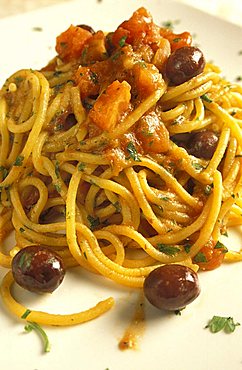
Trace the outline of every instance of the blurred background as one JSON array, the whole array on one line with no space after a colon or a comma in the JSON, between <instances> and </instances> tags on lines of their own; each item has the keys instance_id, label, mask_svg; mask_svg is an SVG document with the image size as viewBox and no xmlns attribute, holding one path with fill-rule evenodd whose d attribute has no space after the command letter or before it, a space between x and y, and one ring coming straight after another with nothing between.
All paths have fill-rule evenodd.
<instances>
[{"instance_id":1,"label":"blurred background","mask_svg":"<svg viewBox=\"0 0 242 370\"><path fill-rule=\"evenodd\" d=\"M192 0L176 0L179 2L187 4L200 9L214 15L221 17L241 26L242 26L242 0L198 0L200 1ZM8 16L17 14L47 6L67 2L72 0L0 0L0 18L6 17ZM142 0L140 2L142 6Z\"/></svg>"}]
</instances>

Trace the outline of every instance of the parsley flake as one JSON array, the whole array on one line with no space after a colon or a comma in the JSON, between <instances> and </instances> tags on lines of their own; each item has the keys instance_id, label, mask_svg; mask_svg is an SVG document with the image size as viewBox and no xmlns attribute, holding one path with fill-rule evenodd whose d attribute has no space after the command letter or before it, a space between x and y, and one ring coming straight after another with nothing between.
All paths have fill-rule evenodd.
<instances>
[{"instance_id":1,"label":"parsley flake","mask_svg":"<svg viewBox=\"0 0 242 370\"><path fill-rule=\"evenodd\" d=\"M24 157L20 155L18 156L17 157L13 165L16 166L22 166L24 158Z\"/></svg>"},{"instance_id":2,"label":"parsley flake","mask_svg":"<svg viewBox=\"0 0 242 370\"><path fill-rule=\"evenodd\" d=\"M167 255L172 256L178 253L179 251L180 253L180 249L177 247L171 245L161 244L163 243L158 243L157 246L158 250L163 253Z\"/></svg>"},{"instance_id":3,"label":"parsley flake","mask_svg":"<svg viewBox=\"0 0 242 370\"><path fill-rule=\"evenodd\" d=\"M85 166L85 163L81 163L83 162L79 163L78 167L78 171L79 171L83 172L85 168L86 164Z\"/></svg>"},{"instance_id":4,"label":"parsley flake","mask_svg":"<svg viewBox=\"0 0 242 370\"><path fill-rule=\"evenodd\" d=\"M126 148L128 153L129 153L129 157L127 159L131 158L132 159L137 162L141 162L140 158L139 157L136 149L133 143L134 142L130 142L128 143Z\"/></svg>"},{"instance_id":5,"label":"parsley flake","mask_svg":"<svg viewBox=\"0 0 242 370\"><path fill-rule=\"evenodd\" d=\"M209 98L207 94L203 94L201 97L201 99L208 103L214 102L213 101L213 100Z\"/></svg>"},{"instance_id":6,"label":"parsley flake","mask_svg":"<svg viewBox=\"0 0 242 370\"><path fill-rule=\"evenodd\" d=\"M27 309L26 310L21 317L22 319L26 319L29 315L31 312L31 310Z\"/></svg>"},{"instance_id":7,"label":"parsley flake","mask_svg":"<svg viewBox=\"0 0 242 370\"><path fill-rule=\"evenodd\" d=\"M98 226L100 225L100 221L98 217L96 218L90 215L88 215L87 218L88 222L89 220L91 230L93 230Z\"/></svg>"},{"instance_id":8,"label":"parsley flake","mask_svg":"<svg viewBox=\"0 0 242 370\"><path fill-rule=\"evenodd\" d=\"M230 333L234 332L236 327L240 325L240 323L235 323L232 317L225 317L217 316L213 316L213 317L208 323L205 327L206 328L208 328L212 333L216 333L223 330L224 332L229 334Z\"/></svg>"},{"instance_id":9,"label":"parsley flake","mask_svg":"<svg viewBox=\"0 0 242 370\"><path fill-rule=\"evenodd\" d=\"M207 262L206 256L205 256L203 252L198 252L195 256L193 260L194 260L195 263L203 263Z\"/></svg>"},{"instance_id":10,"label":"parsley flake","mask_svg":"<svg viewBox=\"0 0 242 370\"><path fill-rule=\"evenodd\" d=\"M119 41L119 46L122 47L125 45L125 42L127 38L127 36L122 36Z\"/></svg>"}]
</instances>

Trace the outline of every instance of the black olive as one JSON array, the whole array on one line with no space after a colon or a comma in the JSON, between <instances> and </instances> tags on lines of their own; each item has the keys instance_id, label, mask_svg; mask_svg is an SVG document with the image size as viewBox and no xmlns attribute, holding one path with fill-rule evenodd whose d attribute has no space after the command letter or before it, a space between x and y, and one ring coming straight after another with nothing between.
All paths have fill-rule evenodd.
<instances>
[{"instance_id":1,"label":"black olive","mask_svg":"<svg viewBox=\"0 0 242 370\"><path fill-rule=\"evenodd\" d=\"M193 77L198 75L204 70L205 64L205 59L201 50L195 47L185 46L175 50L169 57L167 61L166 68L166 75L170 81L174 85L179 85L189 80Z\"/></svg>"},{"instance_id":2,"label":"black olive","mask_svg":"<svg viewBox=\"0 0 242 370\"><path fill-rule=\"evenodd\" d=\"M49 249L43 246L39 245L32 245L27 247L20 250L14 257L12 261L12 270L13 276L16 282L22 287L30 291L39 292L47 292L51 293L59 286L63 279L65 274L65 271L61 257L56 253Z\"/></svg>"},{"instance_id":3,"label":"black olive","mask_svg":"<svg viewBox=\"0 0 242 370\"><path fill-rule=\"evenodd\" d=\"M191 140L189 143L189 148L188 153L198 158L211 159L217 147L218 141L219 140L217 135L212 131L201 131L192 135Z\"/></svg>"},{"instance_id":4,"label":"black olive","mask_svg":"<svg viewBox=\"0 0 242 370\"><path fill-rule=\"evenodd\" d=\"M144 293L149 302L156 307L160 309L171 310L173 311L182 309L199 296L200 292L200 287L197 274L191 269L185 266L177 264L170 264L161 266L152 271L146 278L144 282Z\"/></svg>"},{"instance_id":5,"label":"black olive","mask_svg":"<svg viewBox=\"0 0 242 370\"><path fill-rule=\"evenodd\" d=\"M95 32L91 26L83 24L79 24L81 25L77 25L77 27L81 28L86 30L92 34L96 33Z\"/></svg>"}]
</instances>

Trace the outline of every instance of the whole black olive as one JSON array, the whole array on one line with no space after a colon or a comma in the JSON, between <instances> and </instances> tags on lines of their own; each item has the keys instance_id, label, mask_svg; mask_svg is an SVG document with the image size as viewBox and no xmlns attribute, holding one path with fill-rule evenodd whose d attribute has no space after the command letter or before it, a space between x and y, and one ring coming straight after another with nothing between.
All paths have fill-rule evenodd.
<instances>
[{"instance_id":1,"label":"whole black olive","mask_svg":"<svg viewBox=\"0 0 242 370\"><path fill-rule=\"evenodd\" d=\"M217 147L218 141L219 139L217 135L212 131L201 131L192 135L191 140L189 143L189 148L188 152L194 156L199 158L210 159L211 159Z\"/></svg>"},{"instance_id":2,"label":"whole black olive","mask_svg":"<svg viewBox=\"0 0 242 370\"><path fill-rule=\"evenodd\" d=\"M205 59L202 52L198 47L185 46L175 50L169 57L167 61L166 68L166 75L170 81L174 85L179 85L189 80L193 77L198 75L204 70L205 64Z\"/></svg>"},{"instance_id":3,"label":"whole black olive","mask_svg":"<svg viewBox=\"0 0 242 370\"><path fill-rule=\"evenodd\" d=\"M152 271L146 278L144 282L144 293L149 302L156 307L160 309L171 310L173 311L182 309L194 300L200 293L200 287L197 274L191 269L185 266L176 264L170 264L161 266Z\"/></svg>"},{"instance_id":4,"label":"whole black olive","mask_svg":"<svg viewBox=\"0 0 242 370\"><path fill-rule=\"evenodd\" d=\"M22 287L30 291L39 292L47 292L51 293L59 286L63 279L65 274L65 270L61 259L59 255L51 250L43 246L39 245L31 245L20 250L14 257L12 261L12 270L13 276L16 282Z\"/></svg>"}]
</instances>

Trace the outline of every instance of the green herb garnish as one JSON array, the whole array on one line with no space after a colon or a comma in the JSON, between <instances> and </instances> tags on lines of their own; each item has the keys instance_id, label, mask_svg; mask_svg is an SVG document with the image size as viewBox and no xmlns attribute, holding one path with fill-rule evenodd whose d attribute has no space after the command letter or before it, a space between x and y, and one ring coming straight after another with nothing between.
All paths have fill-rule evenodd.
<instances>
[{"instance_id":1,"label":"green herb garnish","mask_svg":"<svg viewBox=\"0 0 242 370\"><path fill-rule=\"evenodd\" d=\"M223 330L223 331L227 333L231 333L234 332L235 328L241 324L239 322L235 323L232 317L225 317L217 316L213 316L213 317L205 327L205 328L209 328L212 333L216 333Z\"/></svg>"},{"instance_id":2,"label":"green herb garnish","mask_svg":"<svg viewBox=\"0 0 242 370\"><path fill-rule=\"evenodd\" d=\"M207 102L207 103L211 103L213 100L209 98L207 94L203 94L201 97L201 99Z\"/></svg>"},{"instance_id":3,"label":"green herb garnish","mask_svg":"<svg viewBox=\"0 0 242 370\"><path fill-rule=\"evenodd\" d=\"M42 32L43 30L43 28L39 26L36 26L32 28L32 31L38 32Z\"/></svg>"},{"instance_id":4,"label":"green herb garnish","mask_svg":"<svg viewBox=\"0 0 242 370\"><path fill-rule=\"evenodd\" d=\"M180 248L173 246L160 243L158 243L157 246L158 250L163 253L167 255L173 256L174 255L178 253L179 251L180 253Z\"/></svg>"},{"instance_id":5,"label":"green herb garnish","mask_svg":"<svg viewBox=\"0 0 242 370\"><path fill-rule=\"evenodd\" d=\"M87 218L88 222L89 220L91 230L95 229L96 227L100 225L100 221L98 217L96 218L90 215L88 215Z\"/></svg>"},{"instance_id":6,"label":"green herb garnish","mask_svg":"<svg viewBox=\"0 0 242 370\"><path fill-rule=\"evenodd\" d=\"M91 71L90 72L90 78L91 80L95 85L98 84L98 76L95 72Z\"/></svg>"},{"instance_id":7,"label":"green herb garnish","mask_svg":"<svg viewBox=\"0 0 242 370\"><path fill-rule=\"evenodd\" d=\"M125 42L127 38L127 36L122 36L119 41L119 46L122 47L125 45Z\"/></svg>"},{"instance_id":8,"label":"green herb garnish","mask_svg":"<svg viewBox=\"0 0 242 370\"><path fill-rule=\"evenodd\" d=\"M215 244L214 249L222 249L223 251L223 253L227 253L228 251L227 247L222 243L219 241L217 241L216 246Z\"/></svg>"},{"instance_id":9,"label":"green herb garnish","mask_svg":"<svg viewBox=\"0 0 242 370\"><path fill-rule=\"evenodd\" d=\"M83 172L85 168L86 164L85 166L85 163L81 163L83 162L79 163L78 167L78 171L79 171Z\"/></svg>"},{"instance_id":10,"label":"green herb garnish","mask_svg":"<svg viewBox=\"0 0 242 370\"><path fill-rule=\"evenodd\" d=\"M43 341L44 347L44 352L49 352L51 346L48 337L46 333L40 325L34 322L28 322L28 324L24 326L25 331L29 333L30 332L33 330L34 330L39 334L40 334Z\"/></svg>"},{"instance_id":11,"label":"green herb garnish","mask_svg":"<svg viewBox=\"0 0 242 370\"><path fill-rule=\"evenodd\" d=\"M195 162L192 162L192 166L193 166L195 170L200 171L202 171L204 168L204 166L199 163Z\"/></svg>"},{"instance_id":12,"label":"green herb garnish","mask_svg":"<svg viewBox=\"0 0 242 370\"><path fill-rule=\"evenodd\" d=\"M126 148L128 153L129 153L129 157L127 159L131 158L132 159L137 162L141 162L140 158L139 157L136 149L133 143L134 142L130 142L128 143Z\"/></svg>"},{"instance_id":13,"label":"green herb garnish","mask_svg":"<svg viewBox=\"0 0 242 370\"><path fill-rule=\"evenodd\" d=\"M16 166L22 166L24 158L24 157L20 155L18 156L17 157L13 165Z\"/></svg>"},{"instance_id":14,"label":"green herb garnish","mask_svg":"<svg viewBox=\"0 0 242 370\"><path fill-rule=\"evenodd\" d=\"M190 252L192 245L190 244L185 244L184 247L185 252L188 253Z\"/></svg>"},{"instance_id":15,"label":"green herb garnish","mask_svg":"<svg viewBox=\"0 0 242 370\"><path fill-rule=\"evenodd\" d=\"M55 173L57 178L61 177L60 176L60 166L59 161L56 161L55 164Z\"/></svg>"},{"instance_id":16,"label":"green herb garnish","mask_svg":"<svg viewBox=\"0 0 242 370\"><path fill-rule=\"evenodd\" d=\"M0 172L2 172L2 178L3 180L7 177L8 173L8 168L7 170L4 166L0 166Z\"/></svg>"},{"instance_id":17,"label":"green herb garnish","mask_svg":"<svg viewBox=\"0 0 242 370\"><path fill-rule=\"evenodd\" d=\"M22 319L26 319L31 312L31 310L27 309L26 310L22 316L21 317Z\"/></svg>"},{"instance_id":18,"label":"green herb garnish","mask_svg":"<svg viewBox=\"0 0 242 370\"><path fill-rule=\"evenodd\" d=\"M199 263L203 263L207 262L207 261L206 257L203 252L198 252L195 256L193 260L195 261L193 262Z\"/></svg>"}]
</instances>

